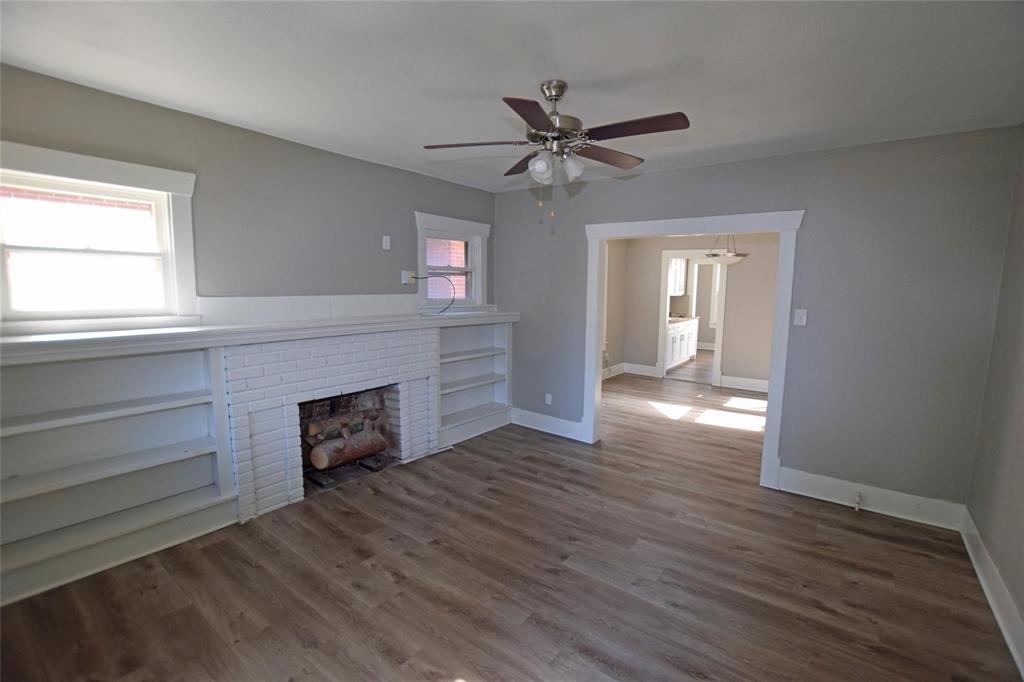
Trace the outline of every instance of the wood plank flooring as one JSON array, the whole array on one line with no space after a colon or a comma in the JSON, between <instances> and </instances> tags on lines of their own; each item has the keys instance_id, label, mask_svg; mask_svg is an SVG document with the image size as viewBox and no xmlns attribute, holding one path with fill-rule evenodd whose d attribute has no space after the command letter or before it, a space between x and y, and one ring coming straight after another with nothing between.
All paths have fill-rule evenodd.
<instances>
[{"instance_id":1,"label":"wood plank flooring","mask_svg":"<svg viewBox=\"0 0 1024 682\"><path fill-rule=\"evenodd\" d=\"M695 358L689 361L671 369L666 372L666 378L669 379L693 382L705 384L710 384L713 378L713 368L714 352L707 350L698 350Z\"/></svg>"},{"instance_id":2,"label":"wood plank flooring","mask_svg":"<svg viewBox=\"0 0 1024 682\"><path fill-rule=\"evenodd\" d=\"M1019 679L957 534L757 487L761 434L758 396L680 382L622 376L605 382L604 440L592 447L517 427L506 427L410 465L395 467L260 517L8 606L1 611L3 681L27 680L858 680L950 680Z\"/></svg>"}]
</instances>

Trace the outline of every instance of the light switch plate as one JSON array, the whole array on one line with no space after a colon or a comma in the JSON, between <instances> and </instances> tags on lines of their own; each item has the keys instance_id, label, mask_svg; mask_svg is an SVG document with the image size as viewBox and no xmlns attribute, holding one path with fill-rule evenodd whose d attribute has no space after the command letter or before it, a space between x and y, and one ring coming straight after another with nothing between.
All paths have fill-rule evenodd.
<instances>
[{"instance_id":1,"label":"light switch plate","mask_svg":"<svg viewBox=\"0 0 1024 682\"><path fill-rule=\"evenodd\" d=\"M798 309L794 309L793 320L793 326L806 326L807 320L807 309L796 308Z\"/></svg>"},{"instance_id":2,"label":"light switch plate","mask_svg":"<svg viewBox=\"0 0 1024 682\"><path fill-rule=\"evenodd\" d=\"M382 250L391 250L391 240L389 235L383 235L382 242Z\"/></svg>"}]
</instances>

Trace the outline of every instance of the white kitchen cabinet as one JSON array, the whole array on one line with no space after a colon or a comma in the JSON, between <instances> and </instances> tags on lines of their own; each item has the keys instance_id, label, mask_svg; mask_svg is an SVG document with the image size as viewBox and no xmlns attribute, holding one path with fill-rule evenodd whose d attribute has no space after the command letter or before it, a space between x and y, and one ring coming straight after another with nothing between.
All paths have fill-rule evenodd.
<instances>
[{"instance_id":1,"label":"white kitchen cabinet","mask_svg":"<svg viewBox=\"0 0 1024 682\"><path fill-rule=\"evenodd\" d=\"M669 296L678 296L685 295L686 291L686 282L687 258L670 258L667 281L668 293Z\"/></svg>"},{"instance_id":2,"label":"white kitchen cabinet","mask_svg":"<svg viewBox=\"0 0 1024 682\"><path fill-rule=\"evenodd\" d=\"M699 318L692 318L684 321L671 323L666 327L666 334L664 354L664 365L666 370L690 360L696 356Z\"/></svg>"}]
</instances>

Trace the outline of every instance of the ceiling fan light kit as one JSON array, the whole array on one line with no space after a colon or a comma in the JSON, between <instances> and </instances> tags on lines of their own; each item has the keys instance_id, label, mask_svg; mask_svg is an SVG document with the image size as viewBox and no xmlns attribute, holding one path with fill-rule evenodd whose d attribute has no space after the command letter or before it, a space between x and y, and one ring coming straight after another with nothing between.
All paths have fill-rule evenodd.
<instances>
[{"instance_id":1,"label":"ceiling fan light kit","mask_svg":"<svg viewBox=\"0 0 1024 682\"><path fill-rule=\"evenodd\" d=\"M560 161L567 178L571 182L579 178L585 167L578 156L626 170L634 168L643 162L642 158L593 144L597 141L652 133L688 129L690 122L684 113L676 112L625 121L586 129L580 118L559 112L557 107L568 87L565 81L553 79L542 82L540 88L546 100L552 104L547 113L538 101L521 98L507 97L502 99L527 125L525 141L500 141L426 145L424 149L434 149L502 145L528 145L542 148L525 156L506 172L505 176L518 175L528 171L534 180L542 184L553 184L555 160Z\"/></svg>"},{"instance_id":2,"label":"ceiling fan light kit","mask_svg":"<svg viewBox=\"0 0 1024 682\"><path fill-rule=\"evenodd\" d=\"M529 162L528 167L531 177L536 181L542 184L552 184L554 177L554 160L552 152L545 150L536 154Z\"/></svg>"}]
</instances>

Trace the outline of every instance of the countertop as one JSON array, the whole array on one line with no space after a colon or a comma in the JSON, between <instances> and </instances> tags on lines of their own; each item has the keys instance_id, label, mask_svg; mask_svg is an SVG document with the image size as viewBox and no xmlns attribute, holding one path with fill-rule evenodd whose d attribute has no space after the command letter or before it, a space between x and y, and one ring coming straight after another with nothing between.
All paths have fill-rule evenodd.
<instances>
[{"instance_id":1,"label":"countertop","mask_svg":"<svg viewBox=\"0 0 1024 682\"><path fill-rule=\"evenodd\" d=\"M683 318L677 317L669 317L667 325L669 327L681 324L699 320L699 316L694 317L687 317Z\"/></svg>"}]
</instances>

